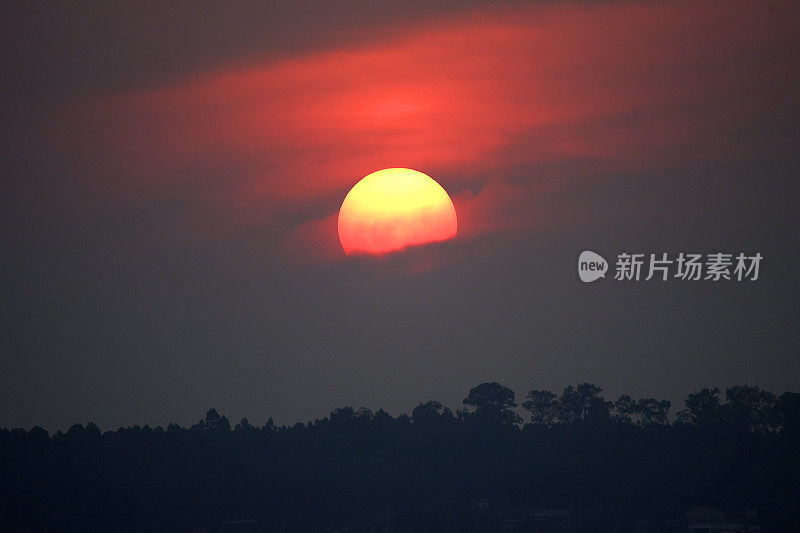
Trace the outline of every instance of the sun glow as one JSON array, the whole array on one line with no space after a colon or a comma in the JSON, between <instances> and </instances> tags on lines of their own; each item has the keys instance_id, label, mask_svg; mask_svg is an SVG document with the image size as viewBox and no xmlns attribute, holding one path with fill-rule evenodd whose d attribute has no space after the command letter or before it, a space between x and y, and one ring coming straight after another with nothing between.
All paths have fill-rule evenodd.
<instances>
[{"instance_id":1,"label":"sun glow","mask_svg":"<svg viewBox=\"0 0 800 533\"><path fill-rule=\"evenodd\" d=\"M389 168L369 174L356 184L346 196L339 212L338 231L342 247L347 255L359 253L380 254L398 250L411 246L450 239L457 235L457 219L454 206L446 191L434 180L422 172L405 168Z\"/></svg>"}]
</instances>

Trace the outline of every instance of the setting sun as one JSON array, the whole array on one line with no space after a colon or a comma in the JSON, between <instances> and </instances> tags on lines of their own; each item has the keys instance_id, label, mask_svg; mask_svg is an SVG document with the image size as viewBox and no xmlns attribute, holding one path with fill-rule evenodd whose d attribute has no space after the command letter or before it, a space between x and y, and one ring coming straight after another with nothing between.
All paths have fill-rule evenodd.
<instances>
[{"instance_id":1,"label":"setting sun","mask_svg":"<svg viewBox=\"0 0 800 533\"><path fill-rule=\"evenodd\" d=\"M338 231L342 247L347 255L358 253L380 254L402 249L406 247L450 239L457 235L457 219L454 206L446 191L434 180L422 172L405 168L390 168L371 173L359 181L346 196L339 212Z\"/></svg>"}]
</instances>

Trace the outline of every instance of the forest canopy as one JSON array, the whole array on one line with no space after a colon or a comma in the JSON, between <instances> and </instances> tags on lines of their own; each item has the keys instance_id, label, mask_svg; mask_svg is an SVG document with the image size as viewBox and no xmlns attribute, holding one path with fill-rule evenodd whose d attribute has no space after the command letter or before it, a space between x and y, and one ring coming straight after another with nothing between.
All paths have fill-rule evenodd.
<instances>
[{"instance_id":1,"label":"forest canopy","mask_svg":"<svg viewBox=\"0 0 800 533\"><path fill-rule=\"evenodd\" d=\"M434 400L421 402L409 413L392 416L383 410L340 406L323 419L278 426L270 419L257 425L244 418L234 424L214 408L190 428L136 426L103 432L94 423L78 424L52 435L42 428L0 430L0 515L16 530L215 530L225 521L249 519L263 530L313 530L334 526L366 531L377 516L392 516L391 525L399 530L464 530L479 524L491 530L501 514L511 509L572 509L578 525L589 529L611 527L622 517L649 516L658 519L674 518L693 506L706 505L733 510L758 509L766 523L780 528L796 526L799 495L800 394L788 391L779 395L756 387L705 388L687 395L682 408L672 415L670 401L624 395L613 401L604 399L601 388L588 382L569 386L557 393L532 388L519 403L512 389L492 381L471 388L456 412Z\"/></svg>"}]
</instances>

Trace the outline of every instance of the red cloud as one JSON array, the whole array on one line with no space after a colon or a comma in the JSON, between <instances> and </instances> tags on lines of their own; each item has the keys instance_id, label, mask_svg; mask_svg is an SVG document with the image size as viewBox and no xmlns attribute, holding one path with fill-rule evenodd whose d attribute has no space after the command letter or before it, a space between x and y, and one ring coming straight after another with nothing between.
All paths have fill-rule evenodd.
<instances>
[{"instance_id":1,"label":"red cloud","mask_svg":"<svg viewBox=\"0 0 800 533\"><path fill-rule=\"evenodd\" d=\"M536 224L545 209L535 208L540 180L487 183L487 177L509 175L518 165L543 165L565 161L584 162L583 172L674 166L699 158L758 153L796 140L761 134L759 145L745 131L773 121L795 101L785 82L798 32L790 23L797 9L782 6L783 18L753 2L709 3L566 5L484 11L409 29L402 38L199 74L163 87L138 90L78 105L70 119L77 153L95 155L91 167L105 171L90 181L90 187L102 187L111 202L133 197L145 200L176 193L216 213L212 225L232 228L270 225L287 213L308 218L279 240L294 251L300 244L329 250L331 212L358 179L376 169L397 166L417 168L437 178L456 198L461 238L485 232L524 228ZM467 191L476 184L485 184L476 196Z\"/></svg>"}]
</instances>

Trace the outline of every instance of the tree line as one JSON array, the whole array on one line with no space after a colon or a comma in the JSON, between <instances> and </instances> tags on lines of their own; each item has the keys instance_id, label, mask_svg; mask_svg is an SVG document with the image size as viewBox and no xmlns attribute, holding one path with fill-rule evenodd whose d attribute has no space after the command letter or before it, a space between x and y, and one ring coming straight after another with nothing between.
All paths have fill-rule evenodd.
<instances>
[{"instance_id":1,"label":"tree line","mask_svg":"<svg viewBox=\"0 0 800 533\"><path fill-rule=\"evenodd\" d=\"M576 530L609 531L623 517L648 516L658 520L676 516L698 504L733 510L757 508L767 524L780 531L799 527L800 480L800 394L788 391L779 395L754 387L706 388L689 394L682 409L672 416L669 401L621 395L615 402L604 399L601 388L587 382L566 387L559 393L532 389L518 405L512 389L492 381L471 388L456 412L433 400L420 403L409 413L394 417L382 410L344 406L313 422L276 426L270 417L263 425L252 425L245 417L234 425L214 408L188 429L173 423L165 427L136 426L103 432L92 422L50 435L44 428L0 430L0 515L10 530L218 531L226 521L252 519L265 531L303 531L337 527L368 531L384 516L384 526L397 531L458 531L499 528L500 513L513 509L574 509ZM544 526L528 523L527 530L538 531Z\"/></svg>"},{"instance_id":2,"label":"tree line","mask_svg":"<svg viewBox=\"0 0 800 533\"><path fill-rule=\"evenodd\" d=\"M774 393L754 386L736 385L725 390L725 403L721 400L719 387L707 388L689 394L685 401L685 408L677 412L674 424L680 426L727 426L754 432L773 432L797 429L800 421L800 393L786 392L778 396ZM558 395L548 390L530 390L521 405L529 414L531 424L544 426L609 423L632 424L642 426L670 424L671 401L648 398L634 399L626 393L613 402L604 400L601 388L591 383L580 383L575 386L569 385ZM464 418L473 415L485 415L504 423L520 423L524 420L512 410L516 407L514 391L493 381L472 388L463 403L476 409L476 413L459 410L459 417Z\"/></svg>"}]
</instances>

